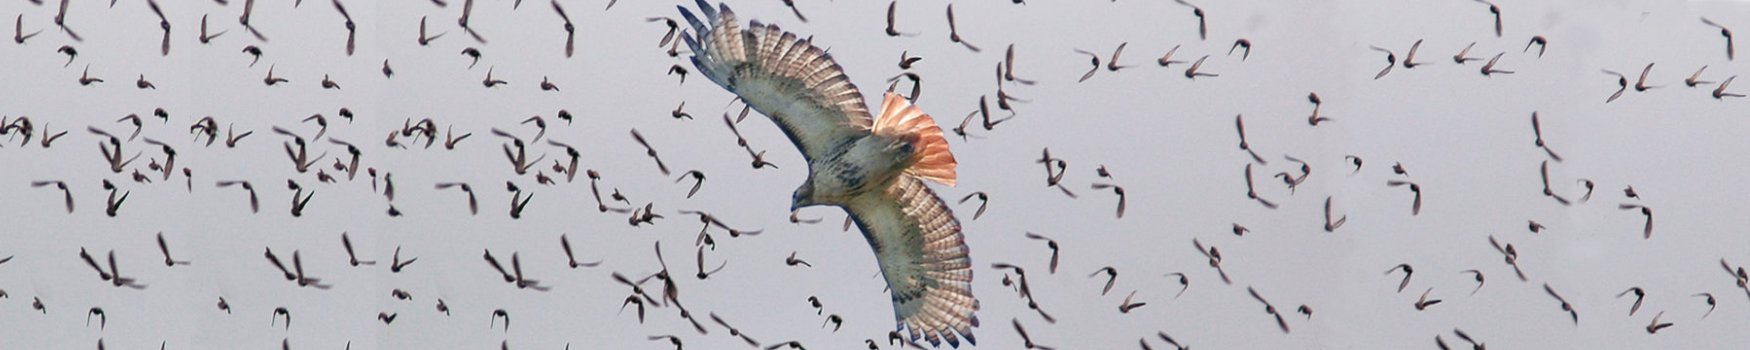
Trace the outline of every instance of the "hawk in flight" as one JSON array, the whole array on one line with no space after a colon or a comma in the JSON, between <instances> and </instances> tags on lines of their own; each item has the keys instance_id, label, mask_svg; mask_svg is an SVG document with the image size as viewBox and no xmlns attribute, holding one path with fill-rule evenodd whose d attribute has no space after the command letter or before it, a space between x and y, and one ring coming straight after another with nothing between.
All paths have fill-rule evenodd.
<instances>
[{"instance_id":1,"label":"hawk in flight","mask_svg":"<svg viewBox=\"0 0 1750 350\"><path fill-rule=\"evenodd\" d=\"M970 329L979 323L973 312L980 308L969 287L973 273L959 223L942 200L925 185L925 180L951 186L955 184L957 164L940 129L931 117L899 95L886 92L879 115L871 115L863 96L828 53L796 35L755 20L743 28L726 4L714 8L702 0L697 0L702 19L683 6L676 6L693 30L682 37L694 54L690 59L699 72L775 122L801 152L810 167L807 180L792 194L792 209L820 205L842 207L852 217L874 251L891 293L898 330L907 330L914 341L921 336L934 346L944 341L957 348L961 337L973 344L977 343Z\"/></svg>"}]
</instances>

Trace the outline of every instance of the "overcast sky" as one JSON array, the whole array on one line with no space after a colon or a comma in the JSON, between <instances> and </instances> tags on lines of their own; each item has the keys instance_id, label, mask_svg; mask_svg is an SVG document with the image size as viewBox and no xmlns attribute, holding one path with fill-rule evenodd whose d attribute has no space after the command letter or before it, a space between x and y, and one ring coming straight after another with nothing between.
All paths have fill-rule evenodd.
<instances>
[{"instance_id":1,"label":"overcast sky","mask_svg":"<svg viewBox=\"0 0 1750 350\"><path fill-rule=\"evenodd\" d=\"M1210 35L1201 41L1190 9L1166 0L965 2L954 5L959 33L982 52L949 42L943 1L900 1L896 27L919 37L886 37L884 1L798 2L805 24L778 0L730 2L740 18L778 24L827 48L866 95L878 99L902 52L925 58L911 70L924 77L919 105L949 129L996 91L991 69L1014 43L1016 75L1040 82L1004 88L1021 99L1014 119L965 139L949 134L961 176L957 187L934 187L960 218L974 265L979 347L1021 348L1010 320L1024 324L1036 343L1067 349L1133 349L1139 337L1161 350L1160 331L1196 348L1430 349L1437 334L1456 347L1455 327L1497 348L1726 348L1749 341L1750 303L1717 262L1749 263L1746 208L1746 101L1712 99L1713 84L1686 88L1682 80L1704 65L1702 80L1719 81L1746 71L1744 63L1727 60L1721 35L1698 18L1750 29L1750 12L1742 2L1502 1L1503 35L1494 35L1488 6L1471 1L1204 1ZM54 28L55 1L5 1L0 15L23 18L27 44L0 43L0 112L67 135L47 149L7 136L0 158L0 204L9 225L0 234L0 286L0 349L84 348L101 338L111 348L267 349L286 339L297 349L488 349L506 341L515 349L662 349L648 335L679 334L689 349L745 347L702 315L714 312L765 345L796 339L811 348L858 348L892 330L892 306L871 251L836 208L804 209L819 225L789 223L789 194L805 176L805 163L777 128L757 115L740 124L741 133L778 168L753 169L720 118L741 109L729 93L698 75L664 75L677 60L657 45L667 27L646 17L678 17L672 1L562 1L577 28L575 57L564 57L562 21L543 1L479 0L470 23L488 42L475 42L456 26L461 0L442 8L426 1L347 1L358 32L357 52L346 55L344 20L327 1L260 0L250 22L271 41L256 40L237 24L243 2L165 1L173 51L159 55L160 30L143 0L73 2L66 21L83 43ZM545 116L548 138L578 146L584 168L600 171L602 192L616 191L667 216L651 225L628 226L625 214L597 213L584 175L569 183L548 168L565 150L540 144L528 148L557 187L512 172L492 127L531 139L537 130L519 121ZM329 185L292 169L274 125L311 137L318 127L300 120L318 112L330 118L326 136L363 146L363 166L393 174L397 219L365 174ZM643 276L659 271L654 241L678 278L682 299L712 333L697 335L675 308L651 308L644 323L618 308L630 291L609 275ZM432 118L442 129L474 134L454 150L386 147L382 136L411 119ZM731 238L718 229L704 263L727 267L706 281L695 279L697 219L677 210L703 210L760 235ZM125 153L144 152L124 173L110 173L87 126L126 136L133 126L113 121L128 114L147 116L140 140L123 140ZM167 141L194 175L192 194L181 175L139 184L128 175L164 155L142 138ZM101 257L113 250L123 274L150 286L144 290L111 287L75 257L81 247ZM480 257L484 249L504 261L518 254L525 274L555 288L546 294L506 285ZM307 273L335 285L331 290L298 288L260 256L266 247L285 259L299 251ZM185 127L206 115L249 136L232 149L193 141ZM1245 155L1232 123L1242 113L1250 146L1269 163L1252 165L1258 194L1282 206L1271 210L1245 197ZM1023 266L1039 305L1058 319L1049 325L1008 287L994 261ZM1538 166L1551 158L1533 145L1533 112L1541 117L1543 138L1564 160L1549 162L1551 190L1578 202L1566 207L1543 195ZM1602 68L1633 75L1655 61L1647 84L1664 86L1604 103L1618 85ZM1079 199L1049 188L1036 160L1044 147L1070 164L1064 183ZM1123 69L1076 82L1091 66L1078 49L1108 55L1124 42ZM1401 61L1419 39L1418 66L1373 79L1386 61L1371 45L1393 50ZM1175 46L1177 61L1209 56L1200 69L1220 76L1188 80L1181 64L1162 69L1153 61ZM1483 77L1480 61L1456 66L1450 57L1473 42L1470 57L1500 57L1496 67L1516 73ZM261 196L262 212L251 215L242 190L214 188L219 180L250 180ZM1191 240L1220 248L1232 285L1223 285ZM66 214L54 189L28 187L30 180L70 182L78 210ZM288 178L315 192L302 218L290 217ZM1520 282L1487 240L1514 244L1529 281ZM521 220L509 218L507 180L534 194ZM1253 286L1289 317L1286 335L1244 290ZM1292 192L1271 174L1300 171L1285 155L1308 161L1313 172ZM130 195L116 218L104 217L105 178ZM453 180L473 184L482 212L469 216L463 193L432 187ZM1093 182L1120 183L1128 193L1127 214L1114 218L1115 195L1089 188ZM641 131L675 174L664 177L628 132ZM1062 245L1060 271L1048 273L1049 250L1024 232L1053 236ZM601 267L570 269L556 242L566 234L581 261L603 260ZM1307 93L1318 93L1332 122L1309 127ZM324 170L346 150L323 140L310 144ZM339 240L344 231L373 267L350 267ZM1580 311L1577 327L1540 286L1547 282ZM1651 239L1642 238L1643 217L1620 203L1654 207L1657 223ZM974 221L975 202L951 204L974 190L991 194L988 212ZM160 231L184 266L164 267L153 237ZM1322 230L1326 197L1348 223L1331 234ZM1423 190L1423 211L1411 216L1412 194L1387 180L1415 181ZM696 196L674 177L694 168L709 176ZM1089 273L1106 265L1121 272L1109 295ZM102 306L115 328L84 326L84 310ZM1389 269L1404 262L1416 275L1401 294ZM1648 292L1638 313L1617 294L1634 285ZM419 261L398 274L385 267L396 249ZM294 314L290 328L264 323L282 305ZM211 32L230 31L206 45L195 40L204 14ZM448 33L425 47L415 42L422 16L431 34ZM1130 292L1148 305L1124 315L1116 308ZM1226 53L1239 37L1254 43L1249 59ZM1674 326L1651 336L1643 328L1659 313ZM1411 305L1429 289L1442 303L1419 312ZM509 311L510 329L488 327L493 309ZM1549 40L1547 54L1522 51L1539 34ZM1191 288L1177 297L1173 271L1188 274ZM1704 317L1703 291L1718 297L1719 309ZM1489 281L1476 293L1467 269L1481 270ZM843 329L822 328L827 313L844 317ZM1597 191L1583 203L1580 179L1593 180ZM477 66L459 52L471 46L483 53ZM84 67L105 83L78 85ZM257 65L241 49L252 44L264 52ZM287 85L261 84L270 67ZM55 52L62 44L78 48L75 61ZM694 120L669 117L682 101ZM537 89L543 76L561 88L557 93ZM507 86L482 87L488 70ZM792 251L813 268L785 265ZM453 308L448 317L434 310L437 297ZM351 123L335 115L342 106L358 114ZM561 108L577 116L572 124L554 118ZM170 112L168 123L149 116L160 106ZM398 314L392 325L376 321L378 312ZM390 297L396 288L413 293L411 302ZM1310 318L1291 312L1303 303L1316 311ZM221 296L234 307L231 315L214 307ZM388 80L379 72L385 58L396 72ZM1344 155L1366 160L1354 174ZM820 316L806 300L812 295L825 304ZM33 297L47 304L47 315L31 309ZM159 88L135 89L141 74ZM326 75L342 89L320 89ZM1102 164L1116 179L1096 178ZM1643 198L1624 198L1630 184Z\"/></svg>"}]
</instances>

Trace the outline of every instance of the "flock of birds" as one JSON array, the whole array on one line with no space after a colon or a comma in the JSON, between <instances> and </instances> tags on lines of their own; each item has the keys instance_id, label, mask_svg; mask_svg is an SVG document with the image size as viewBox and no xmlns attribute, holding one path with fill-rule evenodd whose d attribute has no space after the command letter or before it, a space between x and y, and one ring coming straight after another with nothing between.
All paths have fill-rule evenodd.
<instances>
[{"instance_id":1,"label":"flock of birds","mask_svg":"<svg viewBox=\"0 0 1750 350\"><path fill-rule=\"evenodd\" d=\"M359 113L341 106L332 113L320 113L261 130L239 129L234 116L209 116L156 109L147 114L129 114L109 123L67 126L55 118L7 114L0 122L0 152L54 152L96 141L106 173L100 183L74 182L55 178L50 172L32 173L44 176L7 193L9 200L54 203L69 215L98 211L107 217L123 217L144 199L128 200L135 189L179 186L186 196L233 202L239 212L302 218L315 206L343 205L324 201L316 193L341 190L337 184L369 181L371 196L382 196L375 208L391 220L405 216L469 216L502 215L514 220L535 219L524 215L538 192L582 194L582 181L587 183L594 214L622 216L631 227L685 226L688 233L693 225L700 227L694 238L696 281L704 281L726 270L729 258L711 258L722 240L762 235L766 230L729 224L745 220L721 217L702 210L665 208L686 207L641 197L634 189L616 187L608 175L628 177L659 176L686 190L683 202L702 191L731 191L735 184L707 183L707 173L748 171L744 169L671 169L655 145L635 128L628 131L629 141L643 151L636 155L590 153L582 142L562 141L567 126L589 123L566 109L476 131L443 122L444 117L400 117ZM306 33L267 33L252 25L251 18L257 9L255 0L214 0L217 6L198 17L198 33L179 29L197 25L195 19L169 19L156 0L109 1L110 12L139 12L159 19L162 38L157 55L168 56L174 51L240 47L238 63L262 72L261 84L272 88L342 90L343 80L398 79L390 59L380 61L380 76L299 76L277 75L271 37ZM647 310L672 308L697 334L657 334L646 337L650 342L678 348L695 337L729 335L753 348L771 349L842 348L846 345L807 345L795 340L775 341L776 335L749 336L718 313L684 306L680 291L687 280L683 271L668 269L660 240L654 244L655 265L642 267L655 273L611 272L612 281L629 292L617 302L622 312L637 315L625 321L644 323ZM499 144L507 163L498 170L504 183L439 182L401 187L452 194L455 205L446 212L405 213L397 207L395 173L400 171L382 159L393 159L406 152L429 150L440 144L445 151ZM58 7L31 0L31 5L16 9L14 43L40 55L65 55L63 69L79 73L66 84L99 86L126 79L115 76L136 75L135 89L156 91L159 87L144 74L120 74L104 68L105 64L78 56L82 48L105 45L104 35L75 30L89 24L79 12L68 13L70 0L60 0ZM1092 66L1073 82L1046 82L1017 75L1017 48L1009 43L995 68L994 112L983 96L958 124L944 122L939 133L962 144L999 133L998 126L1022 115L1020 107L1043 99L1020 99L1007 90L1046 84L1080 84L1102 74L1115 74L1144 65L1124 63L1125 41L1106 54L1084 49L1073 50L1088 57ZM1028 313L1002 316L1027 349L1070 348L1072 340L1041 339L1037 327L1058 322L1033 295L1035 288L1063 288L1067 286L1030 284L1029 276L1056 275L1059 265L1059 242L1046 234L1027 232L1014 242L1037 243L1049 251L1049 258L1026 263L1002 261L960 267L994 272L1007 290L985 291L985 297L1012 298L1029 308ZM736 20L726 5L715 6L699 1L700 17L683 6L679 17L657 16L644 19L664 32L657 45L676 61L663 73L686 86L689 74L703 76L737 94L734 81L709 67L719 52L706 52L721 39L706 35ZM1641 216L1645 225L1639 228L1643 239L1654 239L1654 203L1643 200L1634 187L1625 184L1618 192L1588 178L1557 178L1549 169L1566 161L1543 137L1544 127L1537 112L1527 112L1532 144L1547 157L1540 164L1542 194L1555 206L1581 206L1595 199L1613 201L1621 211ZM1629 316L1647 319L1644 331L1650 335L1690 322L1705 322L1724 297L1741 292L1750 298L1750 275L1743 266L1720 258L1719 264L1728 276L1705 276L1736 285L1737 291L1655 291L1665 293L1682 293L1694 299L1692 303L1665 305L1649 317L1639 311L1651 288L1632 287L1617 294ZM1261 154L1247 141L1245 116L1235 115L1233 121L1239 148L1244 154L1245 198L1270 211L1280 207L1279 198L1267 198L1260 187L1275 185L1273 177L1291 193L1307 182L1318 162L1282 153L1286 164ZM98 279L80 278L57 282L71 285L148 290L158 282L120 274L119 267L177 270L202 263L200 258L175 253L187 243L176 241L177 232L156 232L154 239L163 267L140 265L124 260L118 264L116 250L79 249L77 258L97 273ZM908 322L900 307L905 291L894 287L894 301L901 327L884 335L859 339L859 348L931 348L943 345L960 346L959 337L971 344L975 339L968 326L978 327L978 318L971 313L981 304L964 290L966 306L951 317L964 317L970 325L942 325L929 322L951 322L947 319ZM417 37L397 39L416 42L420 46L455 44L470 71L483 60L492 61L486 50L491 37L469 22L476 0L431 0L430 6L457 14L453 27L444 19L420 17ZM287 158L270 169L285 176L282 189L278 178L216 178L202 175L201 168L224 166L219 164L188 164L188 153L232 152L242 144L280 142ZM1441 69L1466 68L1490 78L1538 68L1534 62L1550 50L1561 50L1562 42L1540 35L1527 37L1522 52L1472 52L1476 41L1453 53ZM808 172L812 182L817 164L781 164L757 144L776 141L743 137L744 120L754 114L773 114L756 104L763 102L743 94L720 114L740 153L745 153L748 167L757 172ZM1185 80L1222 79L1223 72L1213 67L1217 59L1223 70L1241 70L1255 47L1252 39L1236 38L1224 53L1182 54L1176 45L1154 60L1160 69L1182 69ZM1419 282L1417 264L1407 262L1382 270L1396 280L1395 293L1421 291L1415 299L1405 298L1405 304L1419 311L1442 306L1443 301L1484 292L1488 266L1453 272L1475 282L1468 291L1439 290ZM1587 317L1619 317L1584 312L1563 296L1570 291L1547 282L1536 282L1521 269L1520 252L1510 235L1490 235L1487 240L1517 279L1548 295L1549 312L1563 312L1577 327ZM318 270L306 270L301 251L269 246L262 248L262 272L279 274L287 283L284 288L325 290L350 288L325 281ZM516 290L550 292L554 284L524 273L519 253L487 250L482 255L481 269L490 269ZM419 274L419 256L396 249L386 260L355 251L351 233L339 233L340 244L332 249L345 251L348 268L386 268L392 273ZM1616 78L1614 92L1598 100L1612 104L1627 95L1675 85L1678 80L1647 63L1636 77L1617 72L1628 68L1601 68L1603 73ZM1293 333L1294 324L1313 321L1315 305L1273 304L1259 288L1245 286L1245 293L1257 302L1272 325L1283 333ZM923 76L912 67L925 59L903 51L897 66L902 72L888 80L887 92L906 106L922 97ZM1699 94L1722 100L1746 96L1730 87L1736 75L1709 72L1710 65L1702 65L1681 81L1687 87L1708 91ZM1065 179L1072 169L1068 160L1054 155L1047 147L1032 162L1044 170L1043 186L1068 198L1083 198ZM1377 80L1390 77L1395 69L1423 69L1440 59L1420 59L1418 53L1424 41L1418 39L1399 55L1396 47L1369 46L1384 57L1386 65L1370 78ZM1402 192L1405 210L1413 217L1422 213L1424 189L1403 162L1389 165L1393 177L1382 185ZM959 221L981 220L995 193L970 191L946 201L957 211L945 214L954 222L953 240L959 241ZM1090 167L1098 178L1086 187L1097 193L1110 193L1113 218L1125 219L1128 197L1115 172L1105 165ZM576 28L561 1L549 0L548 9L519 9L524 1L493 1L491 6L506 6L519 11L551 11L562 26L566 40L552 49L568 58L576 54ZM329 6L347 34L334 39L340 55L351 56L356 53L358 27L346 6L361 6L368 2L333 0L315 6ZM544 92L562 92L560 83L543 76L537 85L530 79L494 75L495 67L488 64L479 83L486 89L531 89L534 85ZM1195 248L1221 283L1203 282L1199 286L1237 286L1247 285L1243 279L1231 278L1223 266L1223 255L1219 248L1194 238L1184 245ZM329 127L356 129L355 118L384 118L369 126L394 124L387 119L404 119L401 125L384 130L364 130L371 135L383 135L380 142L357 139L343 140L329 134ZM972 41L996 41L960 31L955 24L954 4L945 5L948 33L939 36L975 55L986 50ZM1323 197L1323 222L1307 224L1327 233L1341 233L1349 215L1341 210L1341 196ZM1487 340L1456 328L1434 336L1428 347L1484 349ZM451 308L442 298L414 298L420 291L392 287L388 297L400 302L430 304L419 314L451 316ZM1138 339L1141 349L1165 348L1188 349L1196 341L1185 332L1173 334L1164 331ZM610 157L631 156L650 159L648 169L597 169L584 162L590 156ZM563 264L567 269L596 268L604 263L576 254L569 236L558 237L566 261L534 261L530 264ZM44 315L62 310L56 303L83 304L5 292L6 286L0 285L0 303L28 299L32 309ZM1199 40L1209 40L1209 14L1202 8L1184 0L1173 0L1184 7L1186 18L1195 22L1182 30L1195 31ZM238 308L240 313L273 312L269 326L291 329L294 310L281 306L262 305ZM887 37L910 37L926 35L901 29L900 0L888 2L884 32ZM1717 65L1729 64L1734 57L1732 31L1720 23L1700 17L1697 24L1716 28L1723 39ZM1118 267L1104 266L1087 275L1103 297L1112 291L1120 276ZM1305 122L1314 129L1339 120L1319 111L1326 101L1316 91L1305 95L1311 105ZM1319 172L1323 177L1358 173L1383 162L1348 154L1340 170ZM1170 298L1176 298L1192 288L1193 271L1179 271L1166 274ZM770 115L806 156L810 154L805 127L786 124L785 116ZM826 225L842 231L863 230L879 255L884 246L868 224L847 215L842 225ZM847 318L834 313L815 296L806 301L819 312L815 316L836 333ZM17 264L71 264L73 252L54 252L55 261L14 261L10 254L0 259L0 277ZM1500 7L1487 1L1477 0L1479 13L1486 10L1492 20L1492 36L1498 41L1504 40ZM1118 314L1130 314L1151 304L1132 290L1115 306ZM688 122L707 114L682 102L670 112L671 119ZM510 329L512 311L500 307L491 311L490 327ZM827 222L823 218L807 217L795 207L787 215L789 224L810 225ZM784 43L815 50L807 32L786 33ZM480 203L477 187L481 193L502 191L510 197L509 203ZM209 312L231 314L234 306L222 295L215 295ZM381 323L392 326L404 311L370 314L359 311L361 317L374 317ZM96 317L99 331L107 326L105 308L94 305L86 310L88 318ZM815 268L793 251L782 262L790 268ZM269 191L289 194L290 201L263 203L260 198ZM808 17L793 1L783 0L796 20L807 23ZM1701 315L1681 322L1664 315L1674 310ZM1532 219L1525 224L1531 235L1547 230L1544 224ZM762 315L737 315L743 319L783 320L790 316ZM1234 222L1231 234L1243 238L1252 229ZM323 11L301 8L301 0L273 11ZM173 37L177 43L196 38L199 48L172 47ZM81 151L65 160L82 164L91 160ZM1585 190L1577 194L1556 183L1578 183ZM278 341L282 349L290 349L295 340L288 336ZM602 11L615 11L615 1L609 0ZM844 67L852 76L866 67ZM771 285L790 282L769 275ZM500 348L510 349L510 338L499 342ZM469 141L477 132L490 139ZM969 160L973 166L995 160ZM883 262L883 270L892 275L892 267ZM756 193L752 196L780 196L775 193ZM0 244L0 254L9 254L8 248ZM749 28L768 28L755 21ZM95 343L100 350L105 346L101 337ZM1031 334L1023 321L1036 327ZM177 348L164 341L160 348ZM1014 0L1015 6L1024 6L1026 1ZM45 44L59 48L37 50ZM865 103L858 94L857 109ZM467 35L447 36L457 30ZM842 45L854 44L819 38ZM945 184L954 184L951 173ZM748 17L772 17L773 13ZM1164 254L1182 252L1174 248ZM21 315L0 315L12 319ZM978 246L970 249L976 257ZM970 283L971 271L964 275ZM236 13L235 25L229 18Z\"/></svg>"}]
</instances>

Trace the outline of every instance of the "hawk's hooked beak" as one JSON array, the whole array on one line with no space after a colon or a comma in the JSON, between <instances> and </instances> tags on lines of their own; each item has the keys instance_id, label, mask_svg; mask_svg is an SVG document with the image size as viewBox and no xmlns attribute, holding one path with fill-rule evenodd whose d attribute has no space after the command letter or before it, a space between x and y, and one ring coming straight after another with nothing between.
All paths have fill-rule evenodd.
<instances>
[{"instance_id":1,"label":"hawk's hooked beak","mask_svg":"<svg viewBox=\"0 0 1750 350\"><path fill-rule=\"evenodd\" d=\"M806 183L793 192L792 202L790 208L791 212L794 212L801 208L809 206L816 205L812 198L812 186Z\"/></svg>"}]
</instances>

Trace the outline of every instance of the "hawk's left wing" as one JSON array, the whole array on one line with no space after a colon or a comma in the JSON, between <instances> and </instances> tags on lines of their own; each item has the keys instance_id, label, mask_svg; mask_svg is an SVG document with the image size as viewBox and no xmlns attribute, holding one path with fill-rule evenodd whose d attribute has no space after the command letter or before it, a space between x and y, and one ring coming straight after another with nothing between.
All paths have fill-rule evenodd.
<instances>
[{"instance_id":1,"label":"hawk's left wing","mask_svg":"<svg viewBox=\"0 0 1750 350\"><path fill-rule=\"evenodd\" d=\"M960 225L944 202L917 177L903 174L896 177L886 191L865 193L851 199L844 207L853 217L874 251L891 292L895 315L901 329L908 329L914 342L920 335L934 346L943 340L957 347L959 336L976 345L971 329L980 323L973 314L980 306L969 289L972 275L968 249L964 242Z\"/></svg>"}]
</instances>

